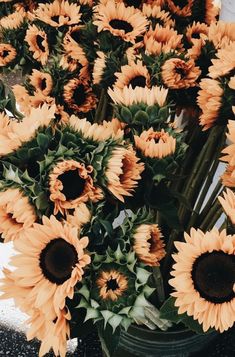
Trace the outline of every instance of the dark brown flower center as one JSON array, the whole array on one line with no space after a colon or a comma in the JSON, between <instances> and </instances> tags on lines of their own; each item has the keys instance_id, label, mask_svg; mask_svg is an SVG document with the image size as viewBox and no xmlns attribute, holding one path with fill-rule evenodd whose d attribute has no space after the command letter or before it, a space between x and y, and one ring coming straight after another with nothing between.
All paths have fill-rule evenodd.
<instances>
[{"instance_id":1,"label":"dark brown flower center","mask_svg":"<svg viewBox=\"0 0 235 357\"><path fill-rule=\"evenodd\" d=\"M13 213L7 213L7 217L9 221L10 220L12 224L18 224L17 220L13 217Z\"/></svg>"},{"instance_id":2,"label":"dark brown flower center","mask_svg":"<svg viewBox=\"0 0 235 357\"><path fill-rule=\"evenodd\" d=\"M188 0L172 0L175 5L176 6L177 6L181 9L183 9L187 4L188 6Z\"/></svg>"},{"instance_id":3,"label":"dark brown flower center","mask_svg":"<svg viewBox=\"0 0 235 357\"><path fill-rule=\"evenodd\" d=\"M2 53L2 58L6 58L9 54L9 51L7 50L3 50Z\"/></svg>"},{"instance_id":4,"label":"dark brown flower center","mask_svg":"<svg viewBox=\"0 0 235 357\"><path fill-rule=\"evenodd\" d=\"M56 16L52 16L51 19L53 21L57 23L59 23L59 15L54 15Z\"/></svg>"},{"instance_id":5,"label":"dark brown flower center","mask_svg":"<svg viewBox=\"0 0 235 357\"><path fill-rule=\"evenodd\" d=\"M148 241L149 245L150 243L150 247L149 249L150 253L151 253L155 252L156 244L156 240L153 232L151 232L151 237Z\"/></svg>"},{"instance_id":6,"label":"dark brown flower center","mask_svg":"<svg viewBox=\"0 0 235 357\"><path fill-rule=\"evenodd\" d=\"M176 67L175 70L175 72L181 76L181 78L186 76L184 75L186 74L185 71L185 69L181 67Z\"/></svg>"},{"instance_id":7,"label":"dark brown flower center","mask_svg":"<svg viewBox=\"0 0 235 357\"><path fill-rule=\"evenodd\" d=\"M85 102L86 98L85 88L83 84L79 84L81 85L78 85L75 89L73 93L73 97L72 98L74 102L75 103L79 106L83 104Z\"/></svg>"},{"instance_id":8,"label":"dark brown flower center","mask_svg":"<svg viewBox=\"0 0 235 357\"><path fill-rule=\"evenodd\" d=\"M36 42L39 49L43 52L45 52L45 48L42 44L42 43L44 40L44 38L42 36L38 35L36 37Z\"/></svg>"},{"instance_id":9,"label":"dark brown flower center","mask_svg":"<svg viewBox=\"0 0 235 357\"><path fill-rule=\"evenodd\" d=\"M137 8L141 5L142 1L143 0L127 0L123 2L128 6L135 6L133 7Z\"/></svg>"},{"instance_id":10,"label":"dark brown flower center","mask_svg":"<svg viewBox=\"0 0 235 357\"><path fill-rule=\"evenodd\" d=\"M196 33L192 33L191 37L195 39L200 39L200 33L194 32Z\"/></svg>"},{"instance_id":11,"label":"dark brown flower center","mask_svg":"<svg viewBox=\"0 0 235 357\"><path fill-rule=\"evenodd\" d=\"M138 86L139 87L143 87L143 89L146 85L146 77L140 75L138 76L137 76L132 79L131 80L129 83L129 85L131 85L133 89Z\"/></svg>"},{"instance_id":12,"label":"dark brown flower center","mask_svg":"<svg viewBox=\"0 0 235 357\"><path fill-rule=\"evenodd\" d=\"M126 180L129 170L131 170L131 165L130 161L126 155L122 160L122 174L120 174L119 179L121 184L124 184Z\"/></svg>"},{"instance_id":13,"label":"dark brown flower center","mask_svg":"<svg viewBox=\"0 0 235 357\"><path fill-rule=\"evenodd\" d=\"M116 279L111 278L111 279L108 280L106 284L106 291L111 290L115 291L115 290L119 288L119 286Z\"/></svg>"},{"instance_id":14,"label":"dark brown flower center","mask_svg":"<svg viewBox=\"0 0 235 357\"><path fill-rule=\"evenodd\" d=\"M74 267L78 262L78 255L76 250L74 246L66 241L62 238L56 238L49 242L46 246L41 252L39 260L39 264L43 274L49 281L58 285L62 284L71 277L71 274Z\"/></svg>"},{"instance_id":15,"label":"dark brown flower center","mask_svg":"<svg viewBox=\"0 0 235 357\"><path fill-rule=\"evenodd\" d=\"M200 257L198 257L193 265L192 272L192 277L194 284L195 288L200 294L204 298L208 301L215 303L222 303L231 301L235 296L235 294L233 290L233 286L235 282L235 255L230 255L220 251L212 251L214 252L202 254Z\"/></svg>"},{"instance_id":16,"label":"dark brown flower center","mask_svg":"<svg viewBox=\"0 0 235 357\"><path fill-rule=\"evenodd\" d=\"M122 30L126 33L132 32L133 30L133 28L131 24L126 21L117 19L114 19L109 22L109 24L110 26L115 29Z\"/></svg>"},{"instance_id":17,"label":"dark brown flower center","mask_svg":"<svg viewBox=\"0 0 235 357\"><path fill-rule=\"evenodd\" d=\"M46 84L46 78L43 78L41 82L41 90L42 90L46 89L47 85Z\"/></svg>"},{"instance_id":18,"label":"dark brown flower center","mask_svg":"<svg viewBox=\"0 0 235 357\"><path fill-rule=\"evenodd\" d=\"M59 176L58 175L58 179L62 182L63 186L62 192L65 196L67 200L73 200L79 197L80 197L84 190L85 186L86 180L81 177L80 176L78 170L69 170L71 171L67 171Z\"/></svg>"}]
</instances>

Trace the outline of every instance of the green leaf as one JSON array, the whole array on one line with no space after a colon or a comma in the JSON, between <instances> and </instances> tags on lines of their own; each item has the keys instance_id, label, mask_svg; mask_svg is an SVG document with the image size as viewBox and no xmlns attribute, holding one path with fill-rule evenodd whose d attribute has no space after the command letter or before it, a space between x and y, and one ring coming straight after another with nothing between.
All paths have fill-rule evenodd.
<instances>
[{"instance_id":1,"label":"green leaf","mask_svg":"<svg viewBox=\"0 0 235 357\"><path fill-rule=\"evenodd\" d=\"M45 134L41 133L40 132L37 136L37 142L40 148L42 149L46 149L48 147L49 143L49 139Z\"/></svg>"},{"instance_id":2,"label":"green leaf","mask_svg":"<svg viewBox=\"0 0 235 357\"><path fill-rule=\"evenodd\" d=\"M126 107L122 107L121 110L120 115L121 113L121 117L123 121L129 124L132 122L132 115L131 111L127 108Z\"/></svg>"},{"instance_id":3,"label":"green leaf","mask_svg":"<svg viewBox=\"0 0 235 357\"><path fill-rule=\"evenodd\" d=\"M194 332L198 334L205 334L205 333L202 328L202 325L199 324L198 321L193 319L193 317L189 316L185 313L186 314L182 314L182 323L187 327Z\"/></svg>"},{"instance_id":4,"label":"green leaf","mask_svg":"<svg viewBox=\"0 0 235 357\"><path fill-rule=\"evenodd\" d=\"M120 328L115 329L115 333L113 333L111 326L106 326L108 327L104 328L102 323L98 323L98 332L102 347L102 348L106 355L106 357L110 357L114 356L114 354L118 346L120 338Z\"/></svg>"},{"instance_id":5,"label":"green leaf","mask_svg":"<svg viewBox=\"0 0 235 357\"><path fill-rule=\"evenodd\" d=\"M178 309L175 305L175 301L176 299L174 297L170 296L164 303L161 307L160 310L160 318L165 319L166 319L173 322L178 323L182 321L182 314L178 314Z\"/></svg>"},{"instance_id":6,"label":"green leaf","mask_svg":"<svg viewBox=\"0 0 235 357\"><path fill-rule=\"evenodd\" d=\"M134 119L134 121L135 123L143 125L143 126L147 124L149 120L148 114L144 111L140 110L135 114Z\"/></svg>"},{"instance_id":7,"label":"green leaf","mask_svg":"<svg viewBox=\"0 0 235 357\"><path fill-rule=\"evenodd\" d=\"M35 204L38 210L42 210L42 211L48 208L49 202L48 204L48 199L45 193L43 192L41 192L37 198L36 197Z\"/></svg>"}]
</instances>

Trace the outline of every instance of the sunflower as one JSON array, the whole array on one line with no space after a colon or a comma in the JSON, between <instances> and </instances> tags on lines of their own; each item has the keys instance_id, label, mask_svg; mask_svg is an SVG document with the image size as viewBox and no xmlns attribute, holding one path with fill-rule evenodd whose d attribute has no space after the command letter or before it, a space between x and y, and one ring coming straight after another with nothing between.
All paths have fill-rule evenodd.
<instances>
[{"instance_id":1,"label":"sunflower","mask_svg":"<svg viewBox=\"0 0 235 357\"><path fill-rule=\"evenodd\" d=\"M139 87L149 87L150 85L150 76L147 67L143 65L142 61L138 60L137 63L132 63L128 65L121 66L121 72L117 72L114 74L117 79L115 83L114 82L114 87L122 89L126 86L131 86L132 88Z\"/></svg>"},{"instance_id":2,"label":"sunflower","mask_svg":"<svg viewBox=\"0 0 235 357\"><path fill-rule=\"evenodd\" d=\"M83 226L89 222L90 222L92 216L90 211L88 208L85 203L81 202L75 209L72 215L67 215L66 220L68 223L75 227L80 231L82 227Z\"/></svg>"},{"instance_id":3,"label":"sunflower","mask_svg":"<svg viewBox=\"0 0 235 357\"><path fill-rule=\"evenodd\" d=\"M168 88L175 89L179 89L193 87L197 85L196 81L200 75L201 71L199 67L195 66L195 62L192 60L188 60L186 61L179 58L171 58L168 60L166 60L161 68L161 74L163 82Z\"/></svg>"},{"instance_id":4,"label":"sunflower","mask_svg":"<svg viewBox=\"0 0 235 357\"><path fill-rule=\"evenodd\" d=\"M229 120L227 125L228 131L227 138L230 144L224 149L222 150L222 154L226 154L226 155L219 159L228 163L233 166L235 165L235 122L231 120Z\"/></svg>"},{"instance_id":5,"label":"sunflower","mask_svg":"<svg viewBox=\"0 0 235 357\"><path fill-rule=\"evenodd\" d=\"M0 26L5 29L16 29L23 25L22 24L25 18L26 14L25 12L21 10L22 11L12 13L7 16L2 17L0 20Z\"/></svg>"},{"instance_id":6,"label":"sunflower","mask_svg":"<svg viewBox=\"0 0 235 357\"><path fill-rule=\"evenodd\" d=\"M96 318L106 325L107 324L112 327L114 332L118 326L126 328L139 316L144 316L144 308L148 300L146 300L153 291L148 285L148 281L151 273L141 265L136 259L134 252L126 252L118 246L115 252L108 248L104 255L96 255L90 269L91 275L84 276L82 288L76 292L81 296L78 307L85 308L87 312L85 319Z\"/></svg>"},{"instance_id":7,"label":"sunflower","mask_svg":"<svg viewBox=\"0 0 235 357\"><path fill-rule=\"evenodd\" d=\"M133 239L133 248L140 261L147 265L152 266L160 266L159 262L165 255L164 244L162 240L161 241L162 235L158 225L154 224L142 224L136 228L134 232L132 239Z\"/></svg>"},{"instance_id":8,"label":"sunflower","mask_svg":"<svg viewBox=\"0 0 235 357\"><path fill-rule=\"evenodd\" d=\"M18 85L14 85L13 87L13 91L15 96L21 112L28 116L30 115L32 108L38 108L43 105L47 103L50 107L51 106L55 104L55 97L45 96L41 91L37 91L33 94L35 95L30 95L24 86Z\"/></svg>"},{"instance_id":9,"label":"sunflower","mask_svg":"<svg viewBox=\"0 0 235 357\"><path fill-rule=\"evenodd\" d=\"M60 66L64 69L71 71L75 71L79 66L83 69L82 73L79 74L84 77L88 77L88 68L87 70L88 65L88 61L83 50L81 46L75 46L71 43L63 47L64 48L65 52L62 56L60 62Z\"/></svg>"},{"instance_id":10,"label":"sunflower","mask_svg":"<svg viewBox=\"0 0 235 357\"><path fill-rule=\"evenodd\" d=\"M170 52L174 50L181 52L183 49L182 39L183 35L178 34L177 31L176 31L168 26L164 27L157 24L154 30L152 29L151 29L147 32L146 33L144 37L144 44L146 51L147 54L152 55L160 55L163 51L163 53L167 53Z\"/></svg>"},{"instance_id":11,"label":"sunflower","mask_svg":"<svg viewBox=\"0 0 235 357\"><path fill-rule=\"evenodd\" d=\"M180 17L188 17L192 15L192 8L194 1L194 0L177 1L173 0L166 0L166 3L171 13Z\"/></svg>"},{"instance_id":12,"label":"sunflower","mask_svg":"<svg viewBox=\"0 0 235 357\"><path fill-rule=\"evenodd\" d=\"M40 108L32 108L30 113L31 114L23 118L21 122L14 121L10 119L6 116L4 118L4 131L0 133L0 156L6 155L16 150L20 147L26 142L30 140L36 136L40 127L48 126L51 121L54 117L55 110L55 106L49 107L45 104ZM0 121L0 127L2 124Z\"/></svg>"},{"instance_id":13,"label":"sunflower","mask_svg":"<svg viewBox=\"0 0 235 357\"><path fill-rule=\"evenodd\" d=\"M96 97L92 91L92 88L90 87L88 79L81 77L79 78L74 78L70 80L69 81L64 87L63 94L64 100L67 105L69 109L73 109L78 112L86 113L96 107L97 98Z\"/></svg>"},{"instance_id":14,"label":"sunflower","mask_svg":"<svg viewBox=\"0 0 235 357\"><path fill-rule=\"evenodd\" d=\"M142 132L140 136L134 136L135 144L136 148L140 150L146 158L147 157L156 158L161 159L167 156L174 154L174 153L176 149L176 139L162 129L161 131L157 132L150 128L149 130Z\"/></svg>"},{"instance_id":15,"label":"sunflower","mask_svg":"<svg viewBox=\"0 0 235 357\"><path fill-rule=\"evenodd\" d=\"M94 62L93 73L92 72L93 79L93 83L96 84L100 84L100 83L102 80L105 68L106 68L106 55L101 51L97 51L97 57Z\"/></svg>"},{"instance_id":16,"label":"sunflower","mask_svg":"<svg viewBox=\"0 0 235 357\"><path fill-rule=\"evenodd\" d=\"M81 15L80 10L80 6L74 3L70 4L69 1L59 0L55 0L53 3L39 4L38 8L34 11L35 18L53 27L59 27L67 25L71 25L78 24L80 21Z\"/></svg>"},{"instance_id":17,"label":"sunflower","mask_svg":"<svg viewBox=\"0 0 235 357\"><path fill-rule=\"evenodd\" d=\"M226 168L226 169L222 176L221 175L222 184L227 187L235 188L235 166L229 165Z\"/></svg>"},{"instance_id":18,"label":"sunflower","mask_svg":"<svg viewBox=\"0 0 235 357\"><path fill-rule=\"evenodd\" d=\"M27 286L26 287L22 284L17 286L17 289L15 289L18 279L14 272L6 268L3 268L2 272L4 277L0 280L1 284L0 288L1 292L0 299L6 299L13 298L16 307L20 308L22 312L29 314L33 313L33 300L28 297L28 294L31 290L31 288Z\"/></svg>"},{"instance_id":19,"label":"sunflower","mask_svg":"<svg viewBox=\"0 0 235 357\"><path fill-rule=\"evenodd\" d=\"M49 73L38 71L40 70L33 69L32 73L29 77L29 81L31 85L35 88L36 92L40 92L44 95L46 96L50 94L53 86L53 81L51 76Z\"/></svg>"},{"instance_id":20,"label":"sunflower","mask_svg":"<svg viewBox=\"0 0 235 357\"><path fill-rule=\"evenodd\" d=\"M108 122L104 121L101 125L96 123L92 124L85 119L80 119L73 115L72 115L69 120L69 124L73 130L74 130L81 133L84 138L93 140L94 141L98 141L98 142L107 140L111 138L114 140L118 140L123 139L124 132L123 132L121 123L115 119L111 119L113 120Z\"/></svg>"},{"instance_id":21,"label":"sunflower","mask_svg":"<svg viewBox=\"0 0 235 357\"><path fill-rule=\"evenodd\" d=\"M219 14L220 10L219 8L215 6L215 1L213 0L206 0L205 3L205 7L204 22L209 25L217 21L217 17Z\"/></svg>"},{"instance_id":22,"label":"sunflower","mask_svg":"<svg viewBox=\"0 0 235 357\"><path fill-rule=\"evenodd\" d=\"M53 319L60 314L60 312L65 306L65 300L67 297L72 299L74 294L74 286L81 280L84 273L84 269L90 262L90 258L84 251L88 244L88 237L78 238L77 229L67 224L62 224L53 215L49 218L44 216L41 224L34 223L33 227L26 229L21 239L14 242L14 248L19 254L11 258L11 265L15 268L12 274L16 279L15 288L15 292L17 296L17 289L23 287L28 289L27 297L32 304L32 308L40 309L40 311L46 314L48 319Z\"/></svg>"},{"instance_id":23,"label":"sunflower","mask_svg":"<svg viewBox=\"0 0 235 357\"><path fill-rule=\"evenodd\" d=\"M74 48L76 48L76 46L80 46L80 42L82 42L81 35L81 31L83 28L83 26L77 25L70 27L66 33L65 34L63 40L63 45L65 49L69 45L73 45Z\"/></svg>"},{"instance_id":24,"label":"sunflower","mask_svg":"<svg viewBox=\"0 0 235 357\"><path fill-rule=\"evenodd\" d=\"M90 166L85 167L83 163L77 161L71 160L66 160L57 163L49 175L49 181L50 199L54 204L54 214L60 212L63 214L69 209L73 209L77 207L82 202L87 202L89 199L95 202L103 198L103 195L101 189L93 185L93 180L90 174L92 173L94 167Z\"/></svg>"},{"instance_id":25,"label":"sunflower","mask_svg":"<svg viewBox=\"0 0 235 357\"><path fill-rule=\"evenodd\" d=\"M228 85L229 88L235 90L235 76L234 76L230 78ZM233 105L232 110L235 115L235 108Z\"/></svg>"},{"instance_id":26,"label":"sunflower","mask_svg":"<svg viewBox=\"0 0 235 357\"><path fill-rule=\"evenodd\" d=\"M106 178L107 182L107 189L117 198L124 203L124 196L132 196L132 193L137 186L138 182L141 178L141 174L144 169L144 164L138 162L139 160L136 155L136 154L131 146L127 148L121 147L116 147L113 151L108 161L105 173Z\"/></svg>"},{"instance_id":27,"label":"sunflower","mask_svg":"<svg viewBox=\"0 0 235 357\"><path fill-rule=\"evenodd\" d=\"M64 110L64 106L60 105L58 105L56 106L55 117L55 121L58 125L58 123L61 124L61 123L66 124L69 122L69 118L70 118L69 114Z\"/></svg>"},{"instance_id":28,"label":"sunflower","mask_svg":"<svg viewBox=\"0 0 235 357\"><path fill-rule=\"evenodd\" d=\"M202 111L200 118L200 125L204 126L203 130L206 130L213 126L214 122L217 120L220 109L222 105L223 88L221 87L219 82L216 80L208 78L203 78L200 83L200 89L198 93L197 102Z\"/></svg>"},{"instance_id":29,"label":"sunflower","mask_svg":"<svg viewBox=\"0 0 235 357\"><path fill-rule=\"evenodd\" d=\"M14 5L14 9L17 11L24 10L27 14L27 16L29 20L34 20L33 11L37 8L38 4L38 1L32 0L23 0L25 1L18 3L17 1ZM44 1L45 3L45 0Z\"/></svg>"},{"instance_id":30,"label":"sunflower","mask_svg":"<svg viewBox=\"0 0 235 357\"><path fill-rule=\"evenodd\" d=\"M188 55L191 59L196 60L201 55L202 49L208 39L208 33L209 29L207 25L204 23L196 22L192 22L194 23L187 27L186 32L186 38L190 47L187 51Z\"/></svg>"},{"instance_id":31,"label":"sunflower","mask_svg":"<svg viewBox=\"0 0 235 357\"><path fill-rule=\"evenodd\" d=\"M139 10L132 7L125 7L124 3L120 3L116 4L114 0L109 0L106 5L102 3L95 7L95 14L93 24L98 27L98 32L104 31L108 31L114 36L121 37L124 41L133 43L134 44L137 37L143 34L146 30L148 23L147 19L143 16Z\"/></svg>"},{"instance_id":32,"label":"sunflower","mask_svg":"<svg viewBox=\"0 0 235 357\"><path fill-rule=\"evenodd\" d=\"M12 46L10 44L0 43L0 67L3 67L7 65L12 62L15 58L17 54L16 49Z\"/></svg>"},{"instance_id":33,"label":"sunflower","mask_svg":"<svg viewBox=\"0 0 235 357\"><path fill-rule=\"evenodd\" d=\"M201 39L201 35L204 40L208 35L209 27L204 23L196 22L194 21L193 23L186 28L186 32L185 35L187 40L189 44L194 44L195 42L193 41Z\"/></svg>"},{"instance_id":34,"label":"sunflower","mask_svg":"<svg viewBox=\"0 0 235 357\"><path fill-rule=\"evenodd\" d=\"M209 67L209 76L214 79L225 76L231 72L234 71L235 67L235 42L234 42L229 45L226 46L221 49L220 48L216 54L216 58L211 60L212 64L213 65Z\"/></svg>"},{"instance_id":35,"label":"sunflower","mask_svg":"<svg viewBox=\"0 0 235 357\"><path fill-rule=\"evenodd\" d=\"M167 11L162 10L162 9L160 6L148 4L144 3L142 8L142 12L144 16L145 16L154 23L154 22L158 23L164 27L168 26L170 27L174 27L175 25L175 21L171 19L171 14Z\"/></svg>"},{"instance_id":36,"label":"sunflower","mask_svg":"<svg viewBox=\"0 0 235 357\"><path fill-rule=\"evenodd\" d=\"M11 136L13 131L12 126L12 121L4 112L0 112L0 157L8 154L12 152L18 148L20 144L20 141L16 139L17 140L13 140Z\"/></svg>"},{"instance_id":37,"label":"sunflower","mask_svg":"<svg viewBox=\"0 0 235 357\"><path fill-rule=\"evenodd\" d=\"M225 197L220 196L218 197L219 201L222 206L225 213L229 218L231 220L232 224L235 224L235 195L233 191L227 188L227 190L223 192L223 196Z\"/></svg>"},{"instance_id":38,"label":"sunflower","mask_svg":"<svg viewBox=\"0 0 235 357\"><path fill-rule=\"evenodd\" d=\"M55 354L65 357L66 343L70 335L70 330L68 322L71 318L70 314L66 307L62 309L58 309L57 313L52 309L49 316L38 308L35 308L35 297L32 293L32 285L29 284L29 275L25 276L25 279L21 277L20 283L18 280L18 275L8 269L4 268L3 273L4 278L0 280L2 281L1 291L4 294L1 294L0 299L6 299L13 298L15 305L21 309L21 311L30 316L26 322L29 327L27 331L27 341L36 338L42 342L41 347L39 352L39 356L43 356L52 347ZM30 257L26 257L27 264L33 263ZM22 260L22 254L19 258L20 263ZM17 269L23 269L17 264L19 268Z\"/></svg>"},{"instance_id":39,"label":"sunflower","mask_svg":"<svg viewBox=\"0 0 235 357\"><path fill-rule=\"evenodd\" d=\"M149 0L145 1L146 3L147 4L148 4L152 6L158 6L163 7L164 4L165 6L165 0Z\"/></svg>"},{"instance_id":40,"label":"sunflower","mask_svg":"<svg viewBox=\"0 0 235 357\"><path fill-rule=\"evenodd\" d=\"M235 257L234 253L235 247L235 236L226 236L226 231L219 232L216 228L209 232L204 233L200 230L196 230L192 228L189 235L185 234L185 242L176 242L175 245L178 251L173 257L176 263L173 266L173 271L170 273L175 277L169 281L170 285L176 290L171 295L176 298L175 304L179 309L178 314L186 313L201 324L204 332L211 327L222 332L231 327L235 321L235 309L234 311L235 297L234 285L235 281Z\"/></svg>"},{"instance_id":41,"label":"sunflower","mask_svg":"<svg viewBox=\"0 0 235 357\"><path fill-rule=\"evenodd\" d=\"M30 105L32 108L36 108L41 107L44 103L48 105L49 106L51 106L55 104L55 99L54 97L46 96L42 93L38 91L39 92L35 92L35 94L31 96L29 96L29 101Z\"/></svg>"},{"instance_id":42,"label":"sunflower","mask_svg":"<svg viewBox=\"0 0 235 357\"><path fill-rule=\"evenodd\" d=\"M212 42L216 49L222 48L235 41L235 23L229 23L222 21L217 21L219 22L212 23L209 27L208 34L208 38L210 42Z\"/></svg>"},{"instance_id":43,"label":"sunflower","mask_svg":"<svg viewBox=\"0 0 235 357\"><path fill-rule=\"evenodd\" d=\"M20 190L16 188L12 189L7 189L6 191L0 192L0 234L1 232L4 239L4 243L21 237L24 232L24 230L33 225L37 218L34 207L30 204L28 198L22 194Z\"/></svg>"},{"instance_id":44,"label":"sunflower","mask_svg":"<svg viewBox=\"0 0 235 357\"><path fill-rule=\"evenodd\" d=\"M161 87L155 86L150 89L149 88L135 87L134 90L131 86L129 87L124 87L123 89L115 88L113 89L109 88L108 93L111 98L115 104L127 106L127 107L136 104L143 103L149 106L158 105L161 107L165 105L168 93L168 89L163 88Z\"/></svg>"},{"instance_id":45,"label":"sunflower","mask_svg":"<svg viewBox=\"0 0 235 357\"><path fill-rule=\"evenodd\" d=\"M25 40L27 43L29 47L29 51L32 52L33 58L39 62L44 66L47 62L49 55L49 49L47 35L45 31L44 30L40 30L37 26L31 24L26 32Z\"/></svg>"},{"instance_id":46,"label":"sunflower","mask_svg":"<svg viewBox=\"0 0 235 357\"><path fill-rule=\"evenodd\" d=\"M19 110L26 115L29 115L31 110L30 97L29 93L23 85L21 85L17 84L13 86L12 89L18 105L19 106Z\"/></svg>"},{"instance_id":47,"label":"sunflower","mask_svg":"<svg viewBox=\"0 0 235 357\"><path fill-rule=\"evenodd\" d=\"M96 281L96 285L98 286L99 290L100 297L104 300L110 300L115 301L127 290L128 286L128 281L124 274L121 274L120 272L113 270L109 270L111 271L102 271L97 280Z\"/></svg>"},{"instance_id":48,"label":"sunflower","mask_svg":"<svg viewBox=\"0 0 235 357\"><path fill-rule=\"evenodd\" d=\"M39 357L41 357L48 353L52 347L55 356L65 357L66 355L67 341L70 337L70 329L68 321L71 319L71 313L65 308L61 310L54 320L46 318L47 316L37 309L27 321L30 326L29 330L27 332L27 340L32 340L30 339L36 338L41 341L41 345L39 351Z\"/></svg>"}]
</instances>

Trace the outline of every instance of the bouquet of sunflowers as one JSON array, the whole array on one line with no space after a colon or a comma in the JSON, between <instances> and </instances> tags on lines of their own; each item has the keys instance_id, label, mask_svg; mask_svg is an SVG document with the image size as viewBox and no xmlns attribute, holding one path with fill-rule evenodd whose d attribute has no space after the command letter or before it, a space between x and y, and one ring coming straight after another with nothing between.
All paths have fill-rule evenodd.
<instances>
[{"instance_id":1,"label":"bouquet of sunflowers","mask_svg":"<svg viewBox=\"0 0 235 357\"><path fill-rule=\"evenodd\" d=\"M145 1L99 0L72 0L34 1L2 0L0 4L0 66L1 72L0 95L0 232L3 243L12 241L16 252L11 260L12 270L5 269L0 288L2 298L13 297L17 306L29 315L27 339L38 338L41 342L40 357L52 348L55 355L66 356L66 340L73 336L84 336L93 330L97 330L107 355L113 355L121 331L134 323L165 331L183 325L201 334L214 329L223 332L235 323L235 237L234 233L235 211L235 24L218 21L219 10L211 0L151 0ZM221 160L226 163L226 170L208 194Z\"/></svg>"}]
</instances>

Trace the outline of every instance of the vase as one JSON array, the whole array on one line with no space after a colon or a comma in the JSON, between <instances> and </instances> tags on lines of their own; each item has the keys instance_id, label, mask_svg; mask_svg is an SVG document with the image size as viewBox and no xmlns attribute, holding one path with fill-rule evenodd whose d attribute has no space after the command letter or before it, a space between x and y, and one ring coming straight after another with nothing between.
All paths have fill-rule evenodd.
<instances>
[{"instance_id":1,"label":"vase","mask_svg":"<svg viewBox=\"0 0 235 357\"><path fill-rule=\"evenodd\" d=\"M201 351L211 340L217 336L217 332L213 332L202 335L195 334L191 330L185 329L177 331L166 332L160 331L153 331L133 325L127 331L122 330L121 334L119 346L114 356L115 357L189 357L192 353Z\"/></svg>"}]
</instances>

